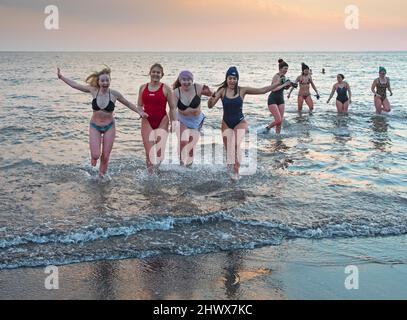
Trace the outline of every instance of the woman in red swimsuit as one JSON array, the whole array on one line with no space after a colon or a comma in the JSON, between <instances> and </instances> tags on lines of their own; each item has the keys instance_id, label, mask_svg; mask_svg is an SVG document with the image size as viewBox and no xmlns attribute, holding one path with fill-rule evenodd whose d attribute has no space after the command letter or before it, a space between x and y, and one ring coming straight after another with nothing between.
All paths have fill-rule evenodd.
<instances>
[{"instance_id":1,"label":"woman in red swimsuit","mask_svg":"<svg viewBox=\"0 0 407 320\"><path fill-rule=\"evenodd\" d=\"M159 64L154 64L150 69L150 75L151 79L149 83L141 86L139 91L138 106L143 108L148 115L148 119L142 119L141 132L146 154L146 162L148 171L151 175L164 159L165 147L167 140L170 126L172 132L176 123L176 110L172 88L160 82L164 75L163 67ZM168 103L170 110L170 115L168 117L166 108Z\"/></svg>"}]
</instances>

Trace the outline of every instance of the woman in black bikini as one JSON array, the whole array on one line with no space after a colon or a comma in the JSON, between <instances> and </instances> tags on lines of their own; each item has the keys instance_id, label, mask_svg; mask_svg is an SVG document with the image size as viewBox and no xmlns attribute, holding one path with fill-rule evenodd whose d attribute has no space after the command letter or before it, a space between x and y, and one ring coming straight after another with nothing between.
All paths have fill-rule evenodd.
<instances>
[{"instance_id":1,"label":"woman in black bikini","mask_svg":"<svg viewBox=\"0 0 407 320\"><path fill-rule=\"evenodd\" d=\"M312 112L314 108L314 103L310 91L310 87L311 85L316 94L317 100L320 97L317 89L312 79L310 72L310 68L304 63L302 63L302 74L296 79L295 83L299 83L300 87L298 95L298 111L302 113L302 108L305 101L309 108L310 112ZM292 87L289 93L287 98L290 99L291 93L296 88Z\"/></svg>"},{"instance_id":2,"label":"woman in black bikini","mask_svg":"<svg viewBox=\"0 0 407 320\"><path fill-rule=\"evenodd\" d=\"M349 106L352 102L351 98L352 96L351 89L349 85L345 80L344 82L345 76L342 74L338 74L337 77L338 82L335 84L333 86L331 94L327 102L329 104L331 99L332 99L336 90L337 94L336 105L338 113L347 113L348 111Z\"/></svg>"},{"instance_id":3,"label":"woman in black bikini","mask_svg":"<svg viewBox=\"0 0 407 320\"><path fill-rule=\"evenodd\" d=\"M391 106L389 101L387 97L387 90L389 90L391 96L393 95L390 84L390 79L386 76L387 70L383 67L379 67L379 77L373 82L371 90L374 94L374 101L377 115L383 112L391 112Z\"/></svg>"},{"instance_id":4,"label":"woman in black bikini","mask_svg":"<svg viewBox=\"0 0 407 320\"><path fill-rule=\"evenodd\" d=\"M201 97L202 95L210 97L212 93L208 86L195 83L193 74L187 70L183 70L180 74L173 86L175 100L178 110L177 116L180 123L179 129L177 133L179 141L179 148L180 162L181 166L191 166L194 159L194 151L200 136L200 131L203 125L205 118L201 108Z\"/></svg>"},{"instance_id":5,"label":"woman in black bikini","mask_svg":"<svg viewBox=\"0 0 407 320\"><path fill-rule=\"evenodd\" d=\"M57 70L58 78L73 88L86 93L90 93L93 98L92 105L93 113L90 124L89 133L89 142L91 157L91 162L92 166L96 166L99 159L100 159L99 177L103 178L107 171L111 151L113 147L116 132L113 114L116 100L120 102L130 109L136 112L143 118L149 117L142 109L137 107L133 104L124 98L122 94L115 90L110 89L111 77L110 79L111 70L108 68L103 69L102 71L93 73L86 79L87 85L83 85L79 84L74 81L63 76L59 68Z\"/></svg>"}]
</instances>

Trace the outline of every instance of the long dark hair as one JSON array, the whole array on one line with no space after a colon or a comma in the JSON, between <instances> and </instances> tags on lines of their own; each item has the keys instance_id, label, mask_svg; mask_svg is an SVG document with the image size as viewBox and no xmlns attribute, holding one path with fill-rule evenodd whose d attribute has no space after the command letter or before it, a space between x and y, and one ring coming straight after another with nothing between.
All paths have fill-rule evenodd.
<instances>
[{"instance_id":1,"label":"long dark hair","mask_svg":"<svg viewBox=\"0 0 407 320\"><path fill-rule=\"evenodd\" d=\"M289 66L283 59L279 59L278 62L279 66L279 70L283 69L285 67L289 67Z\"/></svg>"},{"instance_id":2,"label":"long dark hair","mask_svg":"<svg viewBox=\"0 0 407 320\"><path fill-rule=\"evenodd\" d=\"M309 66L304 63L302 63L302 75L304 75L304 71L306 70L310 70Z\"/></svg>"},{"instance_id":3,"label":"long dark hair","mask_svg":"<svg viewBox=\"0 0 407 320\"><path fill-rule=\"evenodd\" d=\"M181 87L181 84L178 77L177 79L174 83L173 86L173 90L174 90Z\"/></svg>"},{"instance_id":4,"label":"long dark hair","mask_svg":"<svg viewBox=\"0 0 407 320\"><path fill-rule=\"evenodd\" d=\"M217 92L219 92L221 89L226 88L228 87L227 80L228 76L226 76L225 81L222 83L216 86L218 86ZM234 95L235 97L238 93L239 84L239 80L238 80L235 87L234 91ZM225 91L225 96L226 94L226 89Z\"/></svg>"}]
</instances>

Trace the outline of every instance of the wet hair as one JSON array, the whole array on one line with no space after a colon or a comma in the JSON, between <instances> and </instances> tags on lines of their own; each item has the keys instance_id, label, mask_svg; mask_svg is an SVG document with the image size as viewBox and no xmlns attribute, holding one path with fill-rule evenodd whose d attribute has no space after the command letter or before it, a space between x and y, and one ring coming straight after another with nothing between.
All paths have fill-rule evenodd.
<instances>
[{"instance_id":1,"label":"wet hair","mask_svg":"<svg viewBox=\"0 0 407 320\"><path fill-rule=\"evenodd\" d=\"M162 74L163 77L164 75L164 69L162 65L158 63L153 64L150 68L149 76L154 68L159 68L161 70Z\"/></svg>"},{"instance_id":2,"label":"wet hair","mask_svg":"<svg viewBox=\"0 0 407 320\"><path fill-rule=\"evenodd\" d=\"M283 59L279 59L278 61L279 67L280 70L284 68L285 67L289 67L288 65Z\"/></svg>"},{"instance_id":3,"label":"wet hair","mask_svg":"<svg viewBox=\"0 0 407 320\"><path fill-rule=\"evenodd\" d=\"M174 82L173 87L174 90L181 87L181 84L179 78L176 78L178 79Z\"/></svg>"},{"instance_id":4,"label":"wet hair","mask_svg":"<svg viewBox=\"0 0 407 320\"><path fill-rule=\"evenodd\" d=\"M111 71L111 69L107 66L106 65L104 69L100 71L96 71L87 77L85 81L91 86L97 88L99 87L99 80L100 76L104 75L108 75L110 79Z\"/></svg>"},{"instance_id":5,"label":"wet hair","mask_svg":"<svg viewBox=\"0 0 407 320\"><path fill-rule=\"evenodd\" d=\"M302 71L303 75L305 70L310 70L309 66L304 63L301 64L302 68Z\"/></svg>"},{"instance_id":6,"label":"wet hair","mask_svg":"<svg viewBox=\"0 0 407 320\"><path fill-rule=\"evenodd\" d=\"M343 81L345 78L346 77L342 74L338 74L338 77L339 75L342 79Z\"/></svg>"}]
</instances>

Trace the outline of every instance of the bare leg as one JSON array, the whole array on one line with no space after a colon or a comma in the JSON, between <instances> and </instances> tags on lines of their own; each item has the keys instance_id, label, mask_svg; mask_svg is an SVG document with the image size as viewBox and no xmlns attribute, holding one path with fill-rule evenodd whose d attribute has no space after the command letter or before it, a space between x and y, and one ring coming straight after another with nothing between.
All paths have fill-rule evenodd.
<instances>
[{"instance_id":1,"label":"bare leg","mask_svg":"<svg viewBox=\"0 0 407 320\"><path fill-rule=\"evenodd\" d=\"M269 105L268 107L274 118L274 122L270 123L267 128L270 129L274 127L274 126L278 126L281 125L282 121L282 117L280 113L279 108L277 105L273 104L274 105Z\"/></svg>"},{"instance_id":2,"label":"bare leg","mask_svg":"<svg viewBox=\"0 0 407 320\"><path fill-rule=\"evenodd\" d=\"M112 150L116 135L116 129L114 125L113 128L112 128L106 132L103 136L103 149L101 158L100 171L99 173L101 177L102 176L106 174L108 168L108 164L110 159L110 155Z\"/></svg>"},{"instance_id":3,"label":"bare leg","mask_svg":"<svg viewBox=\"0 0 407 320\"><path fill-rule=\"evenodd\" d=\"M284 117L285 107L284 103L283 105L279 105L278 107L281 118L281 121L279 125L276 125L276 133L279 134L281 133L282 125Z\"/></svg>"},{"instance_id":4,"label":"bare leg","mask_svg":"<svg viewBox=\"0 0 407 320\"><path fill-rule=\"evenodd\" d=\"M234 179L238 179L239 177L239 173L241 161L241 145L244 139L247 132L248 126L248 125L247 121L243 120L235 127L234 132L236 144L235 145L235 153L234 174Z\"/></svg>"},{"instance_id":5,"label":"bare leg","mask_svg":"<svg viewBox=\"0 0 407 320\"><path fill-rule=\"evenodd\" d=\"M168 136L168 130L169 120L166 115L161 122L159 127L154 131L147 119L142 119L141 133L146 154L146 162L147 168L149 173L152 174L154 170L154 167L159 165L162 161L165 153L165 147ZM152 154L154 147L158 147L155 154L156 155Z\"/></svg>"},{"instance_id":6,"label":"bare leg","mask_svg":"<svg viewBox=\"0 0 407 320\"><path fill-rule=\"evenodd\" d=\"M200 134L199 130L190 129L181 123L179 140L180 146L179 155L180 153L180 162L181 166L186 166L192 165L194 158L194 151L199 140Z\"/></svg>"},{"instance_id":7,"label":"bare leg","mask_svg":"<svg viewBox=\"0 0 407 320\"><path fill-rule=\"evenodd\" d=\"M101 147L102 137L101 133L91 126L90 125L89 132L89 142L91 157L91 164L94 168L97 164L97 161L100 159L101 155Z\"/></svg>"},{"instance_id":8,"label":"bare leg","mask_svg":"<svg viewBox=\"0 0 407 320\"><path fill-rule=\"evenodd\" d=\"M311 96L309 96L305 99L307 106L308 104L309 110L311 113L314 109L314 103Z\"/></svg>"},{"instance_id":9,"label":"bare leg","mask_svg":"<svg viewBox=\"0 0 407 320\"><path fill-rule=\"evenodd\" d=\"M348 113L349 106L350 104L349 105L349 100L343 104L343 111L344 113Z\"/></svg>"},{"instance_id":10,"label":"bare leg","mask_svg":"<svg viewBox=\"0 0 407 320\"><path fill-rule=\"evenodd\" d=\"M344 106L343 106L342 102L341 102L338 100L336 100L336 102L337 112L341 114L341 113L345 112L342 110L344 110Z\"/></svg>"},{"instance_id":11,"label":"bare leg","mask_svg":"<svg viewBox=\"0 0 407 320\"><path fill-rule=\"evenodd\" d=\"M381 114L382 112L382 102L380 98L381 97L375 97L374 102L376 110L377 115L378 114Z\"/></svg>"},{"instance_id":12,"label":"bare leg","mask_svg":"<svg viewBox=\"0 0 407 320\"><path fill-rule=\"evenodd\" d=\"M304 100L303 96L300 96L299 94L298 99L298 112L302 112L302 111Z\"/></svg>"},{"instance_id":13,"label":"bare leg","mask_svg":"<svg viewBox=\"0 0 407 320\"><path fill-rule=\"evenodd\" d=\"M383 102L383 111L388 112L392 111L391 110L391 106L389 100L386 98Z\"/></svg>"}]
</instances>

